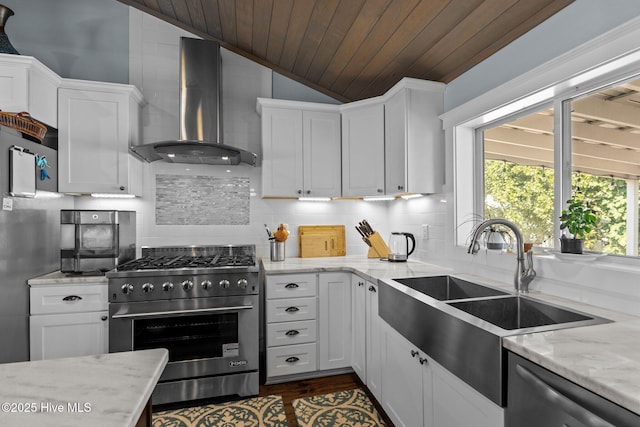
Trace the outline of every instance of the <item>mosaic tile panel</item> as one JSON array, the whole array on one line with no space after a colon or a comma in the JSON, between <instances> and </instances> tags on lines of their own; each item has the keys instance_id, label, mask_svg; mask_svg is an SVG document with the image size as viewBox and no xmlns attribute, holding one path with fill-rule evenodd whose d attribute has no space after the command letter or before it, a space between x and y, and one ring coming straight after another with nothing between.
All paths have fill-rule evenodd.
<instances>
[{"instance_id":1,"label":"mosaic tile panel","mask_svg":"<svg viewBox=\"0 0 640 427\"><path fill-rule=\"evenodd\" d=\"M224 177L176 175L156 175L156 225L249 225L250 219L250 177Z\"/></svg>"}]
</instances>

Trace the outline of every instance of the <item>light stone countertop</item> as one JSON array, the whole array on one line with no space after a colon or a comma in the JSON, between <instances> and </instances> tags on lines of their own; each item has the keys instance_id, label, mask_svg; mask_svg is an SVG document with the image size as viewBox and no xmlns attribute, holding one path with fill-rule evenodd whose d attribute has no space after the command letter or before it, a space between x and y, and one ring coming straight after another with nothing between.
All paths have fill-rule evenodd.
<instances>
[{"instance_id":1,"label":"light stone countertop","mask_svg":"<svg viewBox=\"0 0 640 427\"><path fill-rule=\"evenodd\" d=\"M99 284L107 284L107 279L104 274L77 274L63 273L59 270L47 274L28 279L27 284L32 286L45 285L60 285L96 283Z\"/></svg>"},{"instance_id":2,"label":"light stone countertop","mask_svg":"<svg viewBox=\"0 0 640 427\"><path fill-rule=\"evenodd\" d=\"M108 427L133 427L140 417L168 360L167 349L155 349L138 351L36 361L0 364L0 425L4 427L27 427L36 426L59 427L85 426ZM80 412L77 408L85 410Z\"/></svg>"},{"instance_id":3,"label":"light stone countertop","mask_svg":"<svg viewBox=\"0 0 640 427\"><path fill-rule=\"evenodd\" d=\"M590 390L635 413L640 414L640 317L633 316L537 292L531 292L528 296L555 304L612 320L613 323L520 335L503 338L504 347ZM394 263L361 257L348 256L321 258L288 258L280 263L262 259L266 275L276 274L312 272L351 271L370 281L412 276L449 274L513 292L513 285L489 280L466 274L457 274L453 270L434 265L410 260L406 263Z\"/></svg>"}]
</instances>

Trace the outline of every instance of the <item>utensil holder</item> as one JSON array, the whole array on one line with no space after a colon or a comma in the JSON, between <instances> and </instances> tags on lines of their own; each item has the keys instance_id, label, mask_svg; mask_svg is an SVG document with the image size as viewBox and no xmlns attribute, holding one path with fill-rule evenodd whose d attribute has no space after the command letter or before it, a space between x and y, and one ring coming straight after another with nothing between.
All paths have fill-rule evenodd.
<instances>
[{"instance_id":1,"label":"utensil holder","mask_svg":"<svg viewBox=\"0 0 640 427\"><path fill-rule=\"evenodd\" d=\"M270 243L270 261L285 261L285 242L283 242L272 240Z\"/></svg>"}]
</instances>

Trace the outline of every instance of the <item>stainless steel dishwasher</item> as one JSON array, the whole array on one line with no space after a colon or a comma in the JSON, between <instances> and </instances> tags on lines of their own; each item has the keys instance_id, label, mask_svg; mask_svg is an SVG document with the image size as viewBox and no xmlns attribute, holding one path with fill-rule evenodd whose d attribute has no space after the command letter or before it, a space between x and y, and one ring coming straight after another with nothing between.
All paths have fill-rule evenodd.
<instances>
[{"instance_id":1,"label":"stainless steel dishwasher","mask_svg":"<svg viewBox=\"0 0 640 427\"><path fill-rule=\"evenodd\" d=\"M640 426L640 416L584 388L513 353L508 352L508 390L505 427L635 427Z\"/></svg>"}]
</instances>

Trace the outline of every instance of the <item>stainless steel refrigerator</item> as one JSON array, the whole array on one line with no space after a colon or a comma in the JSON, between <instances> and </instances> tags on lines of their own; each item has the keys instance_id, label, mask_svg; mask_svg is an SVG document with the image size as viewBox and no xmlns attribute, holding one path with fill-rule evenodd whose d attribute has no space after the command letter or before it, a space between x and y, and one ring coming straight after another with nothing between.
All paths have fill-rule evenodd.
<instances>
[{"instance_id":1,"label":"stainless steel refrigerator","mask_svg":"<svg viewBox=\"0 0 640 427\"><path fill-rule=\"evenodd\" d=\"M73 198L49 192L35 198L15 197L10 196L10 147L16 145L47 158L50 167L45 169L51 179L40 180L40 171L36 169L36 189L57 190L57 151L43 145L22 138L21 134L9 128L0 128L0 193L3 200L12 201L12 210L0 209L0 363L29 360L29 291L27 279L59 269L60 209L73 209Z\"/></svg>"}]
</instances>

